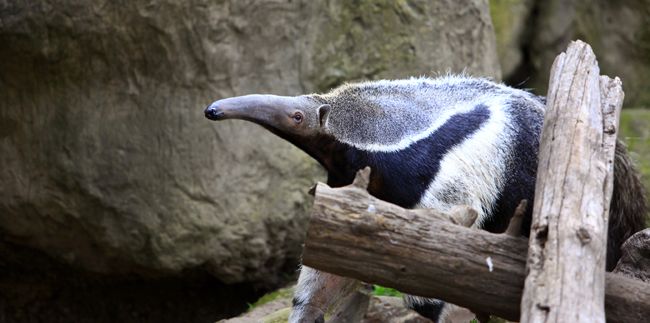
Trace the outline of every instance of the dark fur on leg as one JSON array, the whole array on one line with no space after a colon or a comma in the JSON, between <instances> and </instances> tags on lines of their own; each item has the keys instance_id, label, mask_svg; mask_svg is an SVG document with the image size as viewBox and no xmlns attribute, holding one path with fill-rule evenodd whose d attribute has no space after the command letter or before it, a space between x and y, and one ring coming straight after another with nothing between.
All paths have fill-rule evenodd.
<instances>
[{"instance_id":1,"label":"dark fur on leg","mask_svg":"<svg viewBox=\"0 0 650 323\"><path fill-rule=\"evenodd\" d=\"M435 299L431 299L409 295L405 295L404 300L405 306L410 309L415 311L421 315L431 320L436 323L441 322L444 317L443 313L446 305L446 303L442 301Z\"/></svg>"}]
</instances>

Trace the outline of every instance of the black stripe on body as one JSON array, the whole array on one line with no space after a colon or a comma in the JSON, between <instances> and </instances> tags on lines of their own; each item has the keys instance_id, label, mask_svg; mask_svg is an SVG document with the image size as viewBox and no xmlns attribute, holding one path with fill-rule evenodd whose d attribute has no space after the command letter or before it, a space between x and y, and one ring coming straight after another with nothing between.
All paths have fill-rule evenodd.
<instances>
[{"instance_id":1,"label":"black stripe on body","mask_svg":"<svg viewBox=\"0 0 650 323\"><path fill-rule=\"evenodd\" d=\"M504 187L496 202L493 214L483 221L483 229L497 233L504 232L514 211L522 199L528 200L528 204L522 227L522 231L527 237L530 229L538 158L539 143L543 119L543 113L530 106L534 103L527 99L522 98L511 101L505 109L512 119L514 135L505 173L506 179Z\"/></svg>"},{"instance_id":2,"label":"black stripe on body","mask_svg":"<svg viewBox=\"0 0 650 323\"><path fill-rule=\"evenodd\" d=\"M441 159L453 148L461 143L481 128L490 116L490 111L485 104L476 105L471 111L453 116L429 136L412 144L408 147L402 150L394 152L370 152L353 149L349 152L355 156L350 156L352 160L356 160L356 170L369 165L372 169L369 192L377 198L408 208L413 208L421 199L428 187L439 171Z\"/></svg>"}]
</instances>

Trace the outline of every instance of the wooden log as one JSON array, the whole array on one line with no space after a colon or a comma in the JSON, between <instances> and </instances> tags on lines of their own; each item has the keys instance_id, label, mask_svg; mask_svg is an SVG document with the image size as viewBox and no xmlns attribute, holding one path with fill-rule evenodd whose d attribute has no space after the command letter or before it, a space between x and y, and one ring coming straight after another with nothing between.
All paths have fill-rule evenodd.
<instances>
[{"instance_id":1,"label":"wooden log","mask_svg":"<svg viewBox=\"0 0 650 323\"><path fill-rule=\"evenodd\" d=\"M606 317L608 323L643 323L648 322L650 311L650 284L618 274L612 273L606 273L605 305Z\"/></svg>"},{"instance_id":2,"label":"wooden log","mask_svg":"<svg viewBox=\"0 0 650 323\"><path fill-rule=\"evenodd\" d=\"M316 188L315 199L303 255L303 263L308 266L331 273L394 288L409 294L441 299L468 308L478 309L511 320L518 320L520 312L520 302L524 285L527 239L506 234L494 234L453 224L450 215L430 210L408 210L372 197L362 188L354 186L333 189L320 182ZM639 322L630 318L650 317L650 284L609 273L607 277L607 308L613 311L607 318L613 322ZM466 216L455 214L461 218Z\"/></svg>"},{"instance_id":3,"label":"wooden log","mask_svg":"<svg viewBox=\"0 0 650 323\"><path fill-rule=\"evenodd\" d=\"M527 247L526 239L494 234L453 224L449 215L431 210L408 210L372 197L363 189L353 186L335 189L329 188L326 184L318 183L311 218L303 253L303 264L324 271L390 287L416 295L439 298L467 308L476 308L511 319L517 319L519 312L518 306L525 277L525 254Z\"/></svg>"},{"instance_id":4,"label":"wooden log","mask_svg":"<svg viewBox=\"0 0 650 323\"><path fill-rule=\"evenodd\" d=\"M605 272L607 237L607 222L613 185L613 165L618 119L623 98L620 79L612 80L606 77L600 78L596 58L588 44L577 41L570 44L566 52L557 57L552 68L544 124L540 146L535 199L528 254L527 275L522 303L521 322L605 322L604 298L605 294Z\"/></svg>"}]
</instances>

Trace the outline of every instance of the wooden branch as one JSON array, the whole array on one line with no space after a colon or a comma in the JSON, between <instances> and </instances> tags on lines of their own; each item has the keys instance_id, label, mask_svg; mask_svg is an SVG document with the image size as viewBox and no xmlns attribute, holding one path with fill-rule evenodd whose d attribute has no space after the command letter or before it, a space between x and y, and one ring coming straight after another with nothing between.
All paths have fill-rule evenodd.
<instances>
[{"instance_id":1,"label":"wooden branch","mask_svg":"<svg viewBox=\"0 0 650 323\"><path fill-rule=\"evenodd\" d=\"M540 148L532 226L530 235L527 266L528 274L523 297L521 322L605 322L604 296L605 292L605 272L607 237L607 221L613 185L613 165L617 123L623 98L620 79L599 78L599 69L595 56L587 43L577 41L570 44L566 52L557 57L552 68L543 130Z\"/></svg>"},{"instance_id":2,"label":"wooden branch","mask_svg":"<svg viewBox=\"0 0 650 323\"><path fill-rule=\"evenodd\" d=\"M510 220L509 224L505 232L507 234L511 236L518 237L522 236L521 229L522 224L528 204L528 200L522 200L516 208L514 213Z\"/></svg>"},{"instance_id":3,"label":"wooden branch","mask_svg":"<svg viewBox=\"0 0 650 323\"><path fill-rule=\"evenodd\" d=\"M311 221L308 232L302 261L305 265L328 272L394 288L406 293L441 299L468 308L479 309L510 320L517 320L524 282L527 242L524 238L472 229L453 224L449 215L431 210L408 210L372 197L363 188L352 186L334 189L319 182L316 191ZM635 322L631 317L650 317L650 284L611 274L607 274L607 296L608 320L615 322Z\"/></svg>"}]
</instances>

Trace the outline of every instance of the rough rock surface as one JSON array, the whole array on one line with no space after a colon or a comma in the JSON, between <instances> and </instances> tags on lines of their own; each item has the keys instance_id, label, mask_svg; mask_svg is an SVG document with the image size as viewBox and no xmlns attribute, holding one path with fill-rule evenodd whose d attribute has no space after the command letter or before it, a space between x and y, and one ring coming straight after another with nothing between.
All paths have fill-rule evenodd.
<instances>
[{"instance_id":1,"label":"rough rock surface","mask_svg":"<svg viewBox=\"0 0 650 323\"><path fill-rule=\"evenodd\" d=\"M613 76L619 76L623 81L625 93L625 107L650 107L650 27L650 0L617 1L597 0L495 0L490 2L504 74L504 79L515 85L523 82L522 87L533 88L540 94L545 94L551 65L556 55L563 51L571 40L580 39L590 44L598 58L602 74Z\"/></svg>"},{"instance_id":2,"label":"rough rock surface","mask_svg":"<svg viewBox=\"0 0 650 323\"><path fill-rule=\"evenodd\" d=\"M323 173L306 155L254 125L236 121L215 124L203 118L203 107L216 98L258 92L289 95L323 90L347 80L403 77L450 70L499 77L499 69L487 0L469 0L448 2L412 1L253 1L163 0L122 2L65 0L29 1L0 1L0 211L0 234L9 242L39 250L78 269L107 274L173 274L189 268L202 268L227 284L246 281L273 283L281 272L291 271L299 257L309 201L305 191Z\"/></svg>"}]
</instances>

